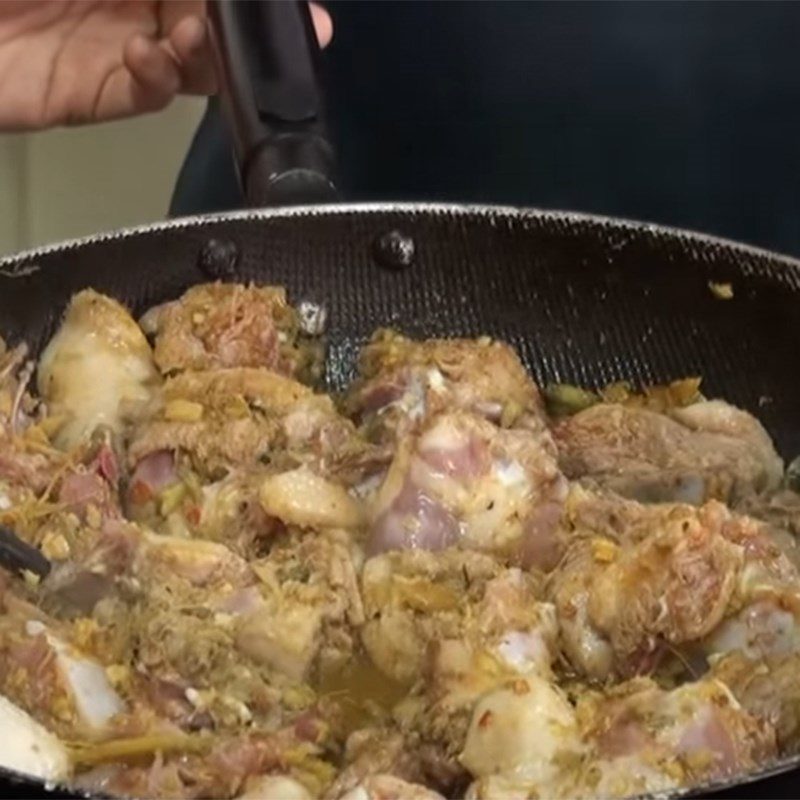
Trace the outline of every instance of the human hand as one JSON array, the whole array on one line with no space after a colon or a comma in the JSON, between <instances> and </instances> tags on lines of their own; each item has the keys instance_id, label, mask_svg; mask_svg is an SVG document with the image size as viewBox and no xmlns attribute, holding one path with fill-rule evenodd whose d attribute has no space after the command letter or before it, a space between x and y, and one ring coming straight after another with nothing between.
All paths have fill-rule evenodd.
<instances>
[{"instance_id":1,"label":"human hand","mask_svg":"<svg viewBox=\"0 0 800 800\"><path fill-rule=\"evenodd\" d=\"M203 0L6 0L0 3L0 130L36 130L54 126L99 122L159 110L168 105L178 94L211 94L217 90ZM312 3L312 14L320 43L325 47L332 37L331 17L320 7Z\"/></svg>"}]
</instances>

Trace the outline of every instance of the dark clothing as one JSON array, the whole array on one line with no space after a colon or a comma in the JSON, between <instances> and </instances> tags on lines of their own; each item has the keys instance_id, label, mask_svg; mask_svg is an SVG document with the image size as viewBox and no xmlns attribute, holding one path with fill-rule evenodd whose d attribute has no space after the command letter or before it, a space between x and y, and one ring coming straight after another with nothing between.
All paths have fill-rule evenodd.
<instances>
[{"instance_id":1,"label":"dark clothing","mask_svg":"<svg viewBox=\"0 0 800 800\"><path fill-rule=\"evenodd\" d=\"M800 254L800 61L796 45L800 32L800 4L760 2L363 2L330 2L336 35L325 55L329 116L338 151L343 194L350 200L425 199L503 203L604 213L698 229ZM193 143L175 192L173 214L239 207L241 202L222 125L213 102Z\"/></svg>"}]
</instances>

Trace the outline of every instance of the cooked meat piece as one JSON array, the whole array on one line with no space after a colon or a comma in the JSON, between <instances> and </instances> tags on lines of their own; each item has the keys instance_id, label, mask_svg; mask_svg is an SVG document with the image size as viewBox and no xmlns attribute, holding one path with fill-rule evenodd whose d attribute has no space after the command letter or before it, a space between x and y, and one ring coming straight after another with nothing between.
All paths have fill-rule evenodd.
<instances>
[{"instance_id":1,"label":"cooked meat piece","mask_svg":"<svg viewBox=\"0 0 800 800\"><path fill-rule=\"evenodd\" d=\"M276 734L248 733L209 738L205 740L176 736L166 737L166 745L173 744L172 748L160 753L158 745L165 737L143 737L141 745L149 745L149 751L140 746L143 754L128 764L101 759L102 744L97 747L99 766L77 777L75 784L85 791L117 794L124 797L167 797L176 800L195 800L199 798L214 798L224 800L240 796L247 787L273 773L281 774L300 744L283 730ZM318 782L303 773L302 768L307 763L310 770L329 771L330 767L312 751L301 760L297 772L313 787ZM183 739L188 752L181 752L180 744ZM128 746L132 751L140 743L134 741Z\"/></svg>"},{"instance_id":2,"label":"cooked meat piece","mask_svg":"<svg viewBox=\"0 0 800 800\"><path fill-rule=\"evenodd\" d=\"M642 502L682 502L699 504L711 498L730 501L749 494L775 488L782 478L783 465L763 427L752 416L721 401L708 401L659 413L647 409L611 404L596 405L563 420L554 429L562 469L570 479L588 479L593 483Z\"/></svg>"},{"instance_id":3,"label":"cooked meat piece","mask_svg":"<svg viewBox=\"0 0 800 800\"><path fill-rule=\"evenodd\" d=\"M360 528L364 521L364 513L361 503L338 484L316 475L308 466L303 465L295 469L271 475L264 479L259 492L261 507L268 516L279 520L284 524L307 528Z\"/></svg>"},{"instance_id":4,"label":"cooked meat piece","mask_svg":"<svg viewBox=\"0 0 800 800\"><path fill-rule=\"evenodd\" d=\"M184 370L203 370L234 367L262 367L292 376L320 377L322 348L300 338L300 322L297 312L289 305L284 288L215 283L193 286L178 300L153 308L142 318L141 325L147 332L155 335L155 362L164 374Z\"/></svg>"},{"instance_id":5,"label":"cooked meat piece","mask_svg":"<svg viewBox=\"0 0 800 800\"><path fill-rule=\"evenodd\" d=\"M56 443L67 450L85 440L98 426L103 425L118 433L139 417L160 381L149 346L142 332L125 308L114 300L91 290L84 290L73 297L60 328L42 353L38 371L38 388L54 418L63 417L65 423L57 430Z\"/></svg>"},{"instance_id":6,"label":"cooked meat piece","mask_svg":"<svg viewBox=\"0 0 800 800\"><path fill-rule=\"evenodd\" d=\"M360 784L345 794L340 796L340 800L444 800L443 796L420 784L411 784L392 775L378 774L369 776Z\"/></svg>"},{"instance_id":7,"label":"cooked meat piece","mask_svg":"<svg viewBox=\"0 0 800 800\"><path fill-rule=\"evenodd\" d=\"M358 798L359 789L376 777L391 776L402 784L406 781L416 783L422 780L419 759L416 754L410 749L408 741L396 730L388 729L367 728L355 732L348 738L344 755L344 766L324 795L324 800L352 800L351 792ZM371 795L363 794L361 800Z\"/></svg>"},{"instance_id":8,"label":"cooked meat piece","mask_svg":"<svg viewBox=\"0 0 800 800\"><path fill-rule=\"evenodd\" d=\"M237 800L289 800L315 800L304 785L295 779L281 775L257 776L249 779L245 782L245 791L237 796Z\"/></svg>"},{"instance_id":9,"label":"cooked meat piece","mask_svg":"<svg viewBox=\"0 0 800 800\"><path fill-rule=\"evenodd\" d=\"M67 640L68 632L36 609L6 593L3 598L4 613L0 618L0 690L50 729L67 738L96 736L106 730L114 718L125 710L124 703L111 686L103 666L90 656L80 651Z\"/></svg>"},{"instance_id":10,"label":"cooked meat piece","mask_svg":"<svg viewBox=\"0 0 800 800\"><path fill-rule=\"evenodd\" d=\"M486 697L497 691L519 692L528 680L551 679L550 665L554 654L557 631L552 605L536 602L534 581L517 569L504 569L496 576L475 580L475 588L464 587L460 612L433 616L434 624L426 626L405 610L405 617L395 614L397 624L394 629L387 625L382 632L387 639L403 644L404 627L418 637L429 636L417 683L409 696L395 708L395 718L407 737L415 743L427 782L449 796L463 790L465 783L464 767L468 766L462 755L474 709ZM412 599L411 606L416 595L413 569L404 582L386 588L402 597L401 589ZM436 584L459 590L455 569L446 584L440 579ZM426 597L423 583L419 596ZM438 560L442 557L427 554L429 558ZM462 572L471 572L467 564Z\"/></svg>"},{"instance_id":11,"label":"cooked meat piece","mask_svg":"<svg viewBox=\"0 0 800 800\"><path fill-rule=\"evenodd\" d=\"M0 336L0 430L6 435L17 434L44 420L46 410L37 398L30 395L29 386L35 370L35 361L28 360L29 348L23 343L11 349L7 348L4 340ZM52 421L47 421L48 427L52 427Z\"/></svg>"},{"instance_id":12,"label":"cooked meat piece","mask_svg":"<svg viewBox=\"0 0 800 800\"><path fill-rule=\"evenodd\" d=\"M531 675L483 695L474 708L460 761L477 780L470 790L469 796L476 798L510 797L508 782L516 787L516 795L548 797L563 796L561 766L580 745L579 734L574 712L571 705L556 686L540 677Z\"/></svg>"},{"instance_id":13,"label":"cooked meat piece","mask_svg":"<svg viewBox=\"0 0 800 800\"><path fill-rule=\"evenodd\" d=\"M349 414L360 421L376 441L392 441L430 416L445 410L461 409L480 415L491 421L505 426L528 427L541 432L545 428L543 407L538 389L527 374L512 348L503 343L486 339L471 340L461 339L414 341L392 331L378 331L360 355L359 380L353 384L346 401Z\"/></svg>"},{"instance_id":14,"label":"cooked meat piece","mask_svg":"<svg viewBox=\"0 0 800 800\"><path fill-rule=\"evenodd\" d=\"M759 653L784 651L799 646L797 621L800 581L794 568L770 540L761 523L733 514L715 500L701 507L665 504L643 505L614 496L593 494L576 487L572 490L563 521L572 539L564 560L548 579L547 594L558 610L563 650L575 669L594 679L606 679L610 674L629 675L651 671L668 648L698 649L705 655L743 646Z\"/></svg>"},{"instance_id":15,"label":"cooked meat piece","mask_svg":"<svg viewBox=\"0 0 800 800\"><path fill-rule=\"evenodd\" d=\"M70 777L72 767L67 749L61 741L24 711L0 694L0 728L3 732L3 748L0 752L0 766L40 778L45 781L62 783Z\"/></svg>"},{"instance_id":16,"label":"cooked meat piece","mask_svg":"<svg viewBox=\"0 0 800 800\"><path fill-rule=\"evenodd\" d=\"M506 688L484 697L475 710L462 760L477 778L467 795L474 800L528 796L560 798L585 797L608 798L644 794L710 781L755 767L776 754L774 730L742 709L722 682L711 679L690 683L668 692L641 678L600 693L583 692L575 710L556 688L541 680L528 679L516 692Z\"/></svg>"},{"instance_id":17,"label":"cooked meat piece","mask_svg":"<svg viewBox=\"0 0 800 800\"><path fill-rule=\"evenodd\" d=\"M515 665L522 660L540 662L544 669L550 662L549 649L556 639L551 607L538 603L538 581L531 575L514 568L505 568L491 557L466 551L447 550L436 554L424 551L409 551L389 553L367 560L362 573L363 598L366 621L361 634L363 643L375 664L395 680L408 684L421 674L429 646L434 642L465 637L493 648L496 656Z\"/></svg>"},{"instance_id":18,"label":"cooked meat piece","mask_svg":"<svg viewBox=\"0 0 800 800\"><path fill-rule=\"evenodd\" d=\"M0 431L0 513L35 495L41 495L56 479L67 462L64 454L46 445L38 444L27 437L11 437Z\"/></svg>"},{"instance_id":19,"label":"cooked meat piece","mask_svg":"<svg viewBox=\"0 0 800 800\"><path fill-rule=\"evenodd\" d=\"M166 587L167 592L174 591L183 581L208 593L221 588L240 587L251 585L256 580L247 563L222 544L152 533L124 520L109 519L90 537L70 547L70 558L56 565L41 585L42 600L58 615L91 614L101 600L123 593L127 597L145 595L153 588Z\"/></svg>"},{"instance_id":20,"label":"cooked meat piece","mask_svg":"<svg viewBox=\"0 0 800 800\"><path fill-rule=\"evenodd\" d=\"M800 494L790 489L783 489L775 492L743 498L736 506L736 510L762 521L766 524L767 530L775 543L795 566L800 570Z\"/></svg>"},{"instance_id":21,"label":"cooked meat piece","mask_svg":"<svg viewBox=\"0 0 800 800\"><path fill-rule=\"evenodd\" d=\"M58 501L79 518L83 522L95 523L95 527L101 523L103 519L121 517L119 490L120 472L116 454L108 440L102 440L87 454L82 463L77 464L65 474L58 489Z\"/></svg>"},{"instance_id":22,"label":"cooked meat piece","mask_svg":"<svg viewBox=\"0 0 800 800\"><path fill-rule=\"evenodd\" d=\"M528 430L499 428L482 418L462 411L432 416L418 433L401 439L394 460L371 505L372 526L369 550L373 553L399 549L440 550L453 545L490 552L544 569L552 568L560 557L561 545L555 534L567 485L548 449L542 446L540 437Z\"/></svg>"},{"instance_id":23,"label":"cooked meat piece","mask_svg":"<svg viewBox=\"0 0 800 800\"><path fill-rule=\"evenodd\" d=\"M784 756L797 754L800 750L800 654L794 653L786 655L768 656L763 659L753 660L740 653L734 652L715 661L712 671L713 676L728 686L744 709L752 715L773 726L775 730L780 753Z\"/></svg>"},{"instance_id":24,"label":"cooked meat piece","mask_svg":"<svg viewBox=\"0 0 800 800\"><path fill-rule=\"evenodd\" d=\"M43 407L28 394L27 387L33 373L34 363L25 361L28 351L24 345L7 352L0 338L0 514L13 506L31 500L33 495L43 493L58 476L67 461L66 455L52 445L49 438L53 428L52 420L42 416Z\"/></svg>"},{"instance_id":25,"label":"cooked meat piece","mask_svg":"<svg viewBox=\"0 0 800 800\"><path fill-rule=\"evenodd\" d=\"M776 755L775 733L772 726L747 713L736 701L726 686L718 680L708 678L667 691L658 687L651 681L640 679L611 689L604 695L587 693L578 701L577 712L584 742L592 749L591 767L582 770L577 793L590 792L598 797L624 796L707 782L754 768Z\"/></svg>"},{"instance_id":26,"label":"cooked meat piece","mask_svg":"<svg viewBox=\"0 0 800 800\"><path fill-rule=\"evenodd\" d=\"M239 651L252 659L296 680L303 680L312 673L341 666L353 653L357 626L363 625L364 615L352 550L346 536L331 533L293 536L273 547L266 558L250 563L257 576L263 601L254 610L242 615L236 630L236 643Z\"/></svg>"},{"instance_id":27,"label":"cooked meat piece","mask_svg":"<svg viewBox=\"0 0 800 800\"><path fill-rule=\"evenodd\" d=\"M276 460L290 467L304 462L323 475L341 475L343 480L362 477L361 464L369 468L372 448L360 439L351 423L336 413L330 397L312 394L310 389L290 379L266 370L243 368L198 372L186 372L166 382L150 417L134 432L129 451L131 466L135 467L146 456L156 453L181 451L189 456L196 472L210 479L217 479L236 466L255 466L261 461ZM137 481L151 485L134 471L134 490Z\"/></svg>"}]
</instances>

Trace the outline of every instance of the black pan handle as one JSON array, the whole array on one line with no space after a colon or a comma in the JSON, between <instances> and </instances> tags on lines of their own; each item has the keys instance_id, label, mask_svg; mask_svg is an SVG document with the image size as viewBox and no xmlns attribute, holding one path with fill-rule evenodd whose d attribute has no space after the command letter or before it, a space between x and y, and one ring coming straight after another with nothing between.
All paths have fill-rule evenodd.
<instances>
[{"instance_id":1,"label":"black pan handle","mask_svg":"<svg viewBox=\"0 0 800 800\"><path fill-rule=\"evenodd\" d=\"M242 187L249 206L266 206L328 203L338 200L333 180L334 152L326 137L318 79L320 51L308 4L302 0L208 0L208 11L215 48L223 109L233 134L235 155Z\"/></svg>"}]
</instances>

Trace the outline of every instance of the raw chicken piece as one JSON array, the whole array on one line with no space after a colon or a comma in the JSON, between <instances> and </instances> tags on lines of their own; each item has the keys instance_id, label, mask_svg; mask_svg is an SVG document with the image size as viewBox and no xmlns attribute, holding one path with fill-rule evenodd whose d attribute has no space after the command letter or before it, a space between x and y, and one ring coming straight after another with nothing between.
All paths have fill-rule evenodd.
<instances>
[{"instance_id":1,"label":"raw chicken piece","mask_svg":"<svg viewBox=\"0 0 800 800\"><path fill-rule=\"evenodd\" d=\"M793 651L800 643L797 621L800 610L800 581L794 568L772 543L763 526L750 518L734 515L714 500L699 508L673 504L643 505L611 495L597 495L575 487L570 494L564 521L572 541L563 561L548 579L547 595L557 607L563 649L575 670L600 681L612 675L629 675L650 672L669 649L706 655L741 647L760 653Z\"/></svg>"},{"instance_id":2,"label":"raw chicken piece","mask_svg":"<svg viewBox=\"0 0 800 800\"><path fill-rule=\"evenodd\" d=\"M504 426L526 427L542 432L545 428L543 407L538 389L529 377L512 348L501 342L486 339L470 340L462 339L414 341L392 331L378 331L361 353L359 368L360 376L350 391L346 404L350 415L362 422L375 440L392 441L430 416L445 410L461 409L472 412Z\"/></svg>"},{"instance_id":3,"label":"raw chicken piece","mask_svg":"<svg viewBox=\"0 0 800 800\"><path fill-rule=\"evenodd\" d=\"M38 386L41 396L47 401L50 413L65 420L54 439L61 448L68 449L85 440L98 426L103 425L118 433L139 417L160 381L147 340L126 309L116 301L92 290L85 290L72 298L61 326L42 353L38 370Z\"/></svg>"},{"instance_id":4,"label":"raw chicken piece","mask_svg":"<svg viewBox=\"0 0 800 800\"><path fill-rule=\"evenodd\" d=\"M232 367L264 367L288 375L303 374L308 377L318 377L321 370L322 348L299 341L300 321L297 313L287 302L285 290L279 287L258 287L251 285L214 283L194 286L179 299L151 309L141 320L142 328L155 336L155 362L164 374L184 370L201 370Z\"/></svg>"},{"instance_id":5,"label":"raw chicken piece","mask_svg":"<svg viewBox=\"0 0 800 800\"><path fill-rule=\"evenodd\" d=\"M261 369L239 368L199 372L187 372L167 381L148 419L134 433L128 454L133 468L150 454L183 452L189 456L196 473L214 481L232 468L276 461L291 467L304 462L323 475L341 473L346 480L354 470L356 479L361 478L361 463L369 465L372 448L359 438L352 423L338 415L329 397L314 394L305 386L281 375ZM155 485L163 484L169 474L166 464L156 471ZM139 473L138 477L145 486L155 487ZM138 475L134 472L134 488Z\"/></svg>"},{"instance_id":6,"label":"raw chicken piece","mask_svg":"<svg viewBox=\"0 0 800 800\"><path fill-rule=\"evenodd\" d=\"M528 658L546 668L550 659L549 650L555 639L555 630L550 607L538 603L538 586L535 577L516 568L507 569L489 556L465 551L447 550L436 554L424 551L409 551L389 553L368 559L361 574L366 622L361 633L363 643L375 664L394 680L408 684L421 673L430 644L462 636L492 644L498 658L503 658L515 665L521 658Z\"/></svg>"},{"instance_id":7,"label":"raw chicken piece","mask_svg":"<svg viewBox=\"0 0 800 800\"><path fill-rule=\"evenodd\" d=\"M671 501L699 504L711 498L731 501L751 493L774 489L782 478L783 464L765 430L754 417L721 401L702 402L660 413L642 408L611 404L598 404L563 420L554 429L562 468L569 479L583 479L641 502L662 502Z\"/></svg>"},{"instance_id":8,"label":"raw chicken piece","mask_svg":"<svg viewBox=\"0 0 800 800\"><path fill-rule=\"evenodd\" d=\"M481 417L464 412L451 412L431 417L416 435L409 435L400 442L394 460L371 505L372 528L369 549L373 553L399 549L439 550L451 546L487 551L544 569L552 568L559 560L562 543L554 536L568 486L547 448L541 445L541 437L525 429L500 429Z\"/></svg>"}]
</instances>

